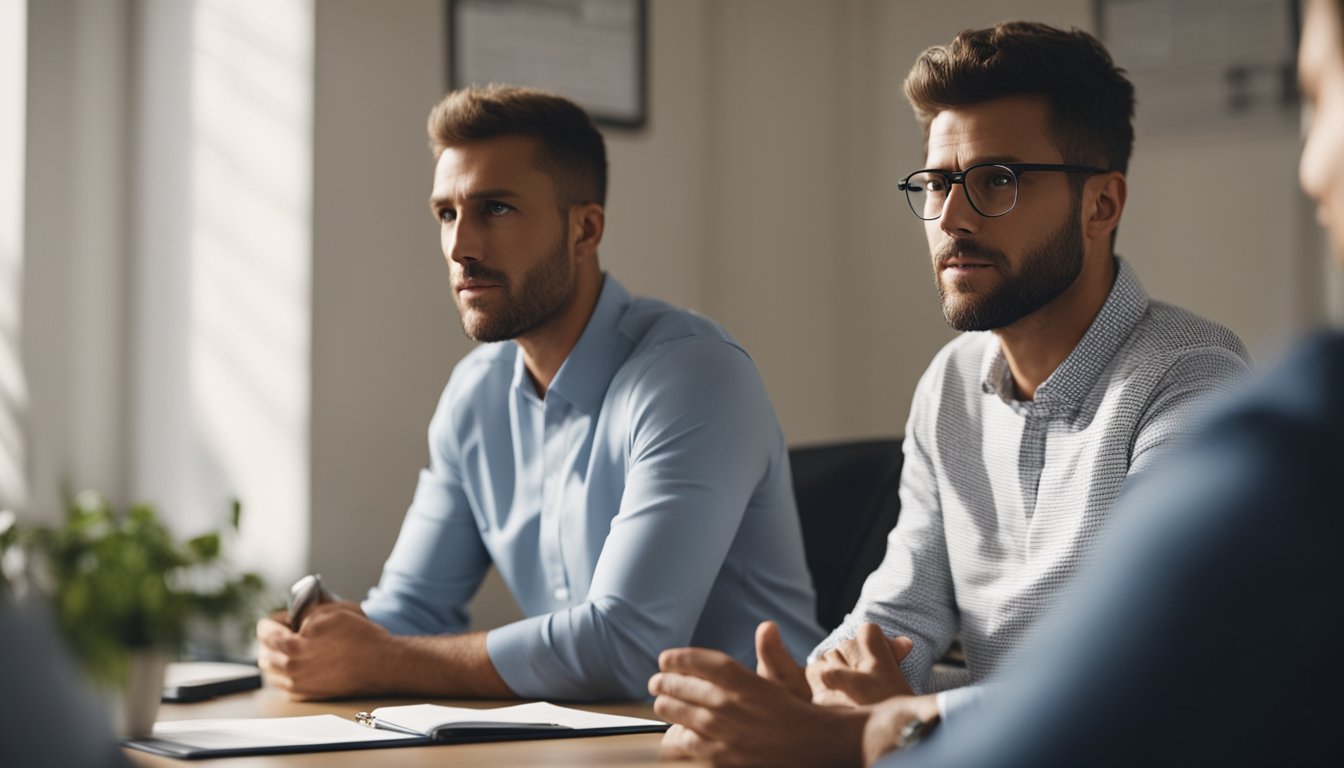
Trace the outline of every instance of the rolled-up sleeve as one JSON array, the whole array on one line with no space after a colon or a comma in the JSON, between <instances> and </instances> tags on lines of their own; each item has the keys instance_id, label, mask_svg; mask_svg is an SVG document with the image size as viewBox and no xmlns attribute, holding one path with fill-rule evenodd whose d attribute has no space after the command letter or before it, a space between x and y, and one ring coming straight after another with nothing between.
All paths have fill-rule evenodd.
<instances>
[{"instance_id":1,"label":"rolled-up sleeve","mask_svg":"<svg viewBox=\"0 0 1344 768\"><path fill-rule=\"evenodd\" d=\"M628 462L624 493L597 562L589 592L582 604L492 630L487 637L489 654L500 675L518 696L570 699L644 698L648 677L655 672L660 651L689 643L755 489L769 469L770 456L783 438L754 364L741 349L725 341L696 339L656 354L637 376L617 417L629 421Z\"/></svg>"}]
</instances>

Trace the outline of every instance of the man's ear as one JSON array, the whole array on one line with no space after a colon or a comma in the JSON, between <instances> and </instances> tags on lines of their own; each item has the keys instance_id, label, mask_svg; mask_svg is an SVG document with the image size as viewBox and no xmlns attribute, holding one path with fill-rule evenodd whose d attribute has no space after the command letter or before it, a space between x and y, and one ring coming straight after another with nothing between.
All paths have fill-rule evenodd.
<instances>
[{"instance_id":1,"label":"man's ear","mask_svg":"<svg viewBox=\"0 0 1344 768\"><path fill-rule=\"evenodd\" d=\"M569 210L569 245L577 260L595 259L604 232L605 220L604 208L596 203L585 203L571 206Z\"/></svg>"},{"instance_id":2,"label":"man's ear","mask_svg":"<svg viewBox=\"0 0 1344 768\"><path fill-rule=\"evenodd\" d=\"M1083 224L1085 236L1088 240L1108 239L1118 226L1125 205L1127 194L1127 181L1125 175L1117 171L1102 174L1098 174L1087 181L1084 193L1085 204L1083 214Z\"/></svg>"}]
</instances>

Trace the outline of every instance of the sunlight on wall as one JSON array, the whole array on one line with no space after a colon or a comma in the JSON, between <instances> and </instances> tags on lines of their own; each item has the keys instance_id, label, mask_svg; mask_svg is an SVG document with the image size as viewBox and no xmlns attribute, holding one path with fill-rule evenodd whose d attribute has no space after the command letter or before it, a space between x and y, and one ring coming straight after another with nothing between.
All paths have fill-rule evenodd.
<instances>
[{"instance_id":1,"label":"sunlight on wall","mask_svg":"<svg viewBox=\"0 0 1344 768\"><path fill-rule=\"evenodd\" d=\"M313 0L201 0L194 9L192 60L192 171L190 317L190 376L196 459L193 495L202 500L237 496L243 503L243 559L264 571L278 584L294 578L307 562L311 289Z\"/></svg>"},{"instance_id":2,"label":"sunlight on wall","mask_svg":"<svg viewBox=\"0 0 1344 768\"><path fill-rule=\"evenodd\" d=\"M26 451L23 428L27 397L19 350L21 285L25 115L26 39L26 0L0 0L0 508L23 507L27 502Z\"/></svg>"}]
</instances>

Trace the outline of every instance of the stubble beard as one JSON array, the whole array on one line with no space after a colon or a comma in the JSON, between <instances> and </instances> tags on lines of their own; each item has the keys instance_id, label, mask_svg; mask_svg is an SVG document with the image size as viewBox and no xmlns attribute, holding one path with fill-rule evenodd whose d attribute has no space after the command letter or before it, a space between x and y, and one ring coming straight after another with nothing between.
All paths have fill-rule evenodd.
<instances>
[{"instance_id":1,"label":"stubble beard","mask_svg":"<svg viewBox=\"0 0 1344 768\"><path fill-rule=\"evenodd\" d=\"M1003 252L971 241L954 241L939 252L934 264L957 255L988 261L1003 274L1003 278L995 288L984 294L967 293L973 288L968 280L954 292L948 291L937 268L934 277L945 321L954 329L960 331L983 331L1004 328L1031 314L1054 300L1074 283L1082 271L1084 247L1080 219L1080 200L1076 200L1066 221L1040 244L1027 253L1018 272L1008 272L1008 260Z\"/></svg>"},{"instance_id":2,"label":"stubble beard","mask_svg":"<svg viewBox=\"0 0 1344 768\"><path fill-rule=\"evenodd\" d=\"M547 255L522 276L516 291L506 275L473 262L463 265L463 279L473 278L499 284L506 298L503 306L490 311L480 310L464 305L460 294L454 293L463 332L470 339L481 342L496 342L518 338L541 326L559 314L571 300L575 291L574 267L568 256L567 238L562 234Z\"/></svg>"}]
</instances>

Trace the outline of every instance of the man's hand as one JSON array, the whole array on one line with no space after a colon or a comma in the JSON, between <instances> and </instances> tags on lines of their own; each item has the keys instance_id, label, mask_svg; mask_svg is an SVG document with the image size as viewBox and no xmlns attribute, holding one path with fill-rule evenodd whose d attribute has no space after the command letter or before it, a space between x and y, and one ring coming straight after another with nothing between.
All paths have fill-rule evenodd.
<instances>
[{"instance_id":1,"label":"man's hand","mask_svg":"<svg viewBox=\"0 0 1344 768\"><path fill-rule=\"evenodd\" d=\"M790 693L803 701L811 701L811 689L803 668L795 662L783 642L777 624L771 620L758 625L755 640L757 656L757 674L764 678L778 683Z\"/></svg>"},{"instance_id":2,"label":"man's hand","mask_svg":"<svg viewBox=\"0 0 1344 768\"><path fill-rule=\"evenodd\" d=\"M657 697L654 707L659 716L674 724L663 739L663 758L703 758L717 765L754 765L793 766L859 764L861 736L867 710L825 708L808 703L800 668L789 659L787 664L777 655L782 648L776 628L767 622L757 630L758 663L761 674L755 674L724 653L707 649L686 648L663 651L659 660L661 672L649 679L649 691Z\"/></svg>"},{"instance_id":3,"label":"man's hand","mask_svg":"<svg viewBox=\"0 0 1344 768\"><path fill-rule=\"evenodd\" d=\"M872 708L863 733L863 758L865 766L871 766L882 756L899 746L900 734L907 723L916 717L928 723L939 715L935 694L916 697L904 696L888 700Z\"/></svg>"},{"instance_id":4,"label":"man's hand","mask_svg":"<svg viewBox=\"0 0 1344 768\"><path fill-rule=\"evenodd\" d=\"M258 647L258 664L271 684L287 692L291 699L299 701L378 693L385 683L380 663L392 638L387 631L367 618L357 604L352 602L314 604L306 613L298 632L290 631L284 612L262 619L257 625Z\"/></svg>"},{"instance_id":5,"label":"man's hand","mask_svg":"<svg viewBox=\"0 0 1344 768\"><path fill-rule=\"evenodd\" d=\"M813 703L835 706L858 706L872 704L897 696L912 696L913 692L900 667L900 663L911 651L914 642L908 637L887 638L876 624L864 623L859 626L854 639L846 640L826 652L807 668L806 677L810 685Z\"/></svg>"}]
</instances>

